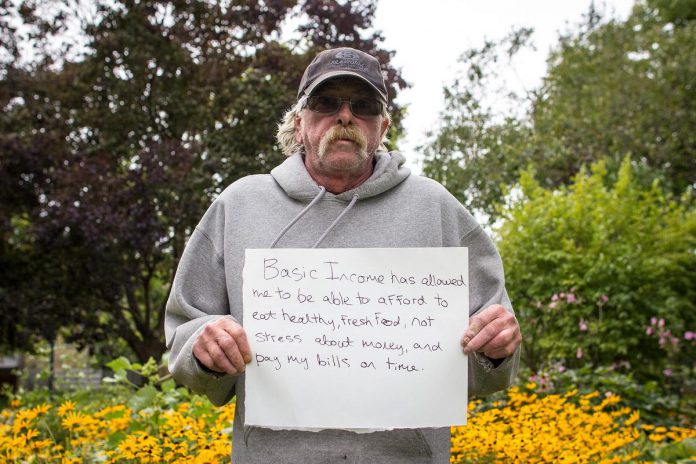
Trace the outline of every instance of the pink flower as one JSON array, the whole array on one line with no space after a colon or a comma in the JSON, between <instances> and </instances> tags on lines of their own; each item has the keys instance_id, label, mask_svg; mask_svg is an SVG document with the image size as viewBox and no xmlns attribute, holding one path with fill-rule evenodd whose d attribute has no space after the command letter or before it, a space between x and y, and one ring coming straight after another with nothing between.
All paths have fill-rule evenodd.
<instances>
[{"instance_id":1,"label":"pink flower","mask_svg":"<svg viewBox=\"0 0 696 464\"><path fill-rule=\"evenodd\" d=\"M658 322L658 326L662 328L663 326L664 328L665 323L664 319L660 318Z\"/></svg>"},{"instance_id":2,"label":"pink flower","mask_svg":"<svg viewBox=\"0 0 696 464\"><path fill-rule=\"evenodd\" d=\"M588 327L586 323L582 318L579 323L579 327L580 331L587 331L588 329Z\"/></svg>"},{"instance_id":3,"label":"pink flower","mask_svg":"<svg viewBox=\"0 0 696 464\"><path fill-rule=\"evenodd\" d=\"M558 294L554 294L551 299L554 302L558 300L559 299L559 295Z\"/></svg>"},{"instance_id":4,"label":"pink flower","mask_svg":"<svg viewBox=\"0 0 696 464\"><path fill-rule=\"evenodd\" d=\"M684 339L687 340L692 340L696 339L696 333L695 333L691 331L688 331L684 333Z\"/></svg>"},{"instance_id":5,"label":"pink flower","mask_svg":"<svg viewBox=\"0 0 696 464\"><path fill-rule=\"evenodd\" d=\"M654 327L647 327L646 332L646 333L648 336L652 335L654 331L653 328Z\"/></svg>"},{"instance_id":6,"label":"pink flower","mask_svg":"<svg viewBox=\"0 0 696 464\"><path fill-rule=\"evenodd\" d=\"M572 303L576 301L576 298L574 294L573 293L569 293L567 296L567 303L571 304Z\"/></svg>"},{"instance_id":7,"label":"pink flower","mask_svg":"<svg viewBox=\"0 0 696 464\"><path fill-rule=\"evenodd\" d=\"M561 365L559 367L558 365L557 371L560 373L564 372L566 370L565 366Z\"/></svg>"},{"instance_id":8,"label":"pink flower","mask_svg":"<svg viewBox=\"0 0 696 464\"><path fill-rule=\"evenodd\" d=\"M580 347L578 347L576 353L576 358L580 359L583 358L584 354L584 352L582 348Z\"/></svg>"},{"instance_id":9,"label":"pink flower","mask_svg":"<svg viewBox=\"0 0 696 464\"><path fill-rule=\"evenodd\" d=\"M608 297L606 294L604 294L600 296L601 303L604 304L607 302L609 298Z\"/></svg>"},{"instance_id":10,"label":"pink flower","mask_svg":"<svg viewBox=\"0 0 696 464\"><path fill-rule=\"evenodd\" d=\"M557 305L557 301L553 301L549 304L549 308L554 309Z\"/></svg>"},{"instance_id":11,"label":"pink flower","mask_svg":"<svg viewBox=\"0 0 696 464\"><path fill-rule=\"evenodd\" d=\"M668 368L667 368L663 370L663 375L666 377L670 377L674 374L673 373L672 369Z\"/></svg>"},{"instance_id":12,"label":"pink flower","mask_svg":"<svg viewBox=\"0 0 696 464\"><path fill-rule=\"evenodd\" d=\"M655 317L653 317L650 319L651 325L655 326L657 323L657 318Z\"/></svg>"}]
</instances>

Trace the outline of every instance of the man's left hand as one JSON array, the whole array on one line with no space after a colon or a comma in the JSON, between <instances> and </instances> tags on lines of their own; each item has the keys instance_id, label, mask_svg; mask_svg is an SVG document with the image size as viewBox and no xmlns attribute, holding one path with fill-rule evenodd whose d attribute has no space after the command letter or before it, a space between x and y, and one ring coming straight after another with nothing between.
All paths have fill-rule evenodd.
<instances>
[{"instance_id":1,"label":"man's left hand","mask_svg":"<svg viewBox=\"0 0 696 464\"><path fill-rule=\"evenodd\" d=\"M470 354L474 352L480 352L491 359L500 359L505 358L513 354L521 342L521 335L518 323L514 315L509 312L501 305L491 305L470 318L468 328L462 338L461 343L465 354Z\"/></svg>"}]
</instances>

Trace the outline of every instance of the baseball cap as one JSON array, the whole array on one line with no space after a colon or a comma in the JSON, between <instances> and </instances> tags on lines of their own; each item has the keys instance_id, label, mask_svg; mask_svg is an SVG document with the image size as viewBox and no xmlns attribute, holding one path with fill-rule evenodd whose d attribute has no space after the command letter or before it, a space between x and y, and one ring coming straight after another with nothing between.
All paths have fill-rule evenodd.
<instances>
[{"instance_id":1,"label":"baseball cap","mask_svg":"<svg viewBox=\"0 0 696 464\"><path fill-rule=\"evenodd\" d=\"M302 77L297 96L298 100L303 93L309 95L322 83L334 78L344 76L351 76L361 79L372 87L386 104L387 100L387 91L379 61L373 56L352 48L342 47L322 51L316 56L306 69Z\"/></svg>"}]
</instances>

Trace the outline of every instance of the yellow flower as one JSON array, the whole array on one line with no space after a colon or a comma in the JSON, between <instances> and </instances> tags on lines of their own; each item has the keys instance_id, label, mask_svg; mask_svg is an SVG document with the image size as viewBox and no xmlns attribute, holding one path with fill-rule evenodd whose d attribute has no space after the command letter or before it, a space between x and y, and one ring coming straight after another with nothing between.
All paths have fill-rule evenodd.
<instances>
[{"instance_id":1,"label":"yellow flower","mask_svg":"<svg viewBox=\"0 0 696 464\"><path fill-rule=\"evenodd\" d=\"M46 414L52 407L52 406L46 403L42 403L33 408L33 410L36 414L37 416L39 415Z\"/></svg>"},{"instance_id":2,"label":"yellow flower","mask_svg":"<svg viewBox=\"0 0 696 464\"><path fill-rule=\"evenodd\" d=\"M80 426L81 423L85 421L85 416L81 413L77 411L68 412L61 422L61 423L67 430L72 430Z\"/></svg>"},{"instance_id":3,"label":"yellow flower","mask_svg":"<svg viewBox=\"0 0 696 464\"><path fill-rule=\"evenodd\" d=\"M40 435L39 431L38 431L34 429L29 429L24 435L25 439L28 441L32 440L34 438L39 436Z\"/></svg>"},{"instance_id":4,"label":"yellow flower","mask_svg":"<svg viewBox=\"0 0 696 464\"><path fill-rule=\"evenodd\" d=\"M629 426L635 423L640 417L640 412L638 411L634 411L630 416L624 423L625 426Z\"/></svg>"},{"instance_id":5,"label":"yellow flower","mask_svg":"<svg viewBox=\"0 0 696 464\"><path fill-rule=\"evenodd\" d=\"M651 441L658 442L663 442L666 437L666 435L657 433L653 433L648 436L648 437Z\"/></svg>"},{"instance_id":6,"label":"yellow flower","mask_svg":"<svg viewBox=\"0 0 696 464\"><path fill-rule=\"evenodd\" d=\"M78 458L72 457L62 457L60 463L61 464L81 464L82 461Z\"/></svg>"},{"instance_id":7,"label":"yellow flower","mask_svg":"<svg viewBox=\"0 0 696 464\"><path fill-rule=\"evenodd\" d=\"M57 411L58 416L63 417L69 412L74 410L76 406L77 405L73 402L69 400L63 402L59 408L58 409L58 413Z\"/></svg>"}]
</instances>

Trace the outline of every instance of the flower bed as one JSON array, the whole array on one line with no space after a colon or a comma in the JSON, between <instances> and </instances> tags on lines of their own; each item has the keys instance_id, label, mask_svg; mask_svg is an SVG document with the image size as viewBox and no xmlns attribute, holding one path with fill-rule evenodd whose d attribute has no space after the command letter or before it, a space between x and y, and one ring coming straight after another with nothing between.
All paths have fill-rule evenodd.
<instances>
[{"instance_id":1,"label":"flower bed","mask_svg":"<svg viewBox=\"0 0 696 464\"><path fill-rule=\"evenodd\" d=\"M23 407L16 401L0 414L0 462L57 463L61 464L98 462L117 463L207 463L228 462L231 450L231 431L235 405L230 404L221 408L213 408L211 404L201 398L196 398L191 402L183 402L173 409L163 410L147 408L137 412L122 404L102 408L91 413L79 409L73 401L67 401L56 407L45 403L32 407Z\"/></svg>"},{"instance_id":2,"label":"flower bed","mask_svg":"<svg viewBox=\"0 0 696 464\"><path fill-rule=\"evenodd\" d=\"M136 409L121 403L104 406L104 400L61 401L57 403L22 404L22 400L14 400L0 414L0 462L35 463L222 463L229 462L234 403L217 409L202 397L192 396L184 401L170 401L171 396L163 395L146 403L129 401ZM665 427L641 424L639 412L623 405L618 395L601 395L597 392L580 396L575 390L562 394L542 394L534 391L534 383L522 388L512 387L502 401L487 402L475 401L470 403L469 423L465 426L452 428L452 463L486 462L525 463L610 463L661 460L674 461L694 455L695 428Z\"/></svg>"},{"instance_id":3,"label":"flower bed","mask_svg":"<svg viewBox=\"0 0 696 464\"><path fill-rule=\"evenodd\" d=\"M470 417L467 426L452 428L452 440L451 463L485 462L530 463L604 463L634 462L654 456L665 442L677 443L696 436L696 430L682 427L657 427L639 422L640 413L622 405L619 395L606 395L602 397L598 392L582 395L573 390L562 395L556 394L541 395L534 392L535 384L527 384L528 392L523 392L517 387L509 388L506 400L490 404L477 401L470 403Z\"/></svg>"}]
</instances>

